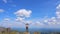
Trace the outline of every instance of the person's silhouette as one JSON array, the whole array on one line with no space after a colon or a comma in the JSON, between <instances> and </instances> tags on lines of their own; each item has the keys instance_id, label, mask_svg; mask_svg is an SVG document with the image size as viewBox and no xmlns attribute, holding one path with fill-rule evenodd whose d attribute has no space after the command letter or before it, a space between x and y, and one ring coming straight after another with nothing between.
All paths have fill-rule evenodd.
<instances>
[{"instance_id":1,"label":"person's silhouette","mask_svg":"<svg viewBox=\"0 0 60 34\"><path fill-rule=\"evenodd\" d=\"M24 24L26 25L26 30L28 33L28 28L29 24L28 23Z\"/></svg>"}]
</instances>

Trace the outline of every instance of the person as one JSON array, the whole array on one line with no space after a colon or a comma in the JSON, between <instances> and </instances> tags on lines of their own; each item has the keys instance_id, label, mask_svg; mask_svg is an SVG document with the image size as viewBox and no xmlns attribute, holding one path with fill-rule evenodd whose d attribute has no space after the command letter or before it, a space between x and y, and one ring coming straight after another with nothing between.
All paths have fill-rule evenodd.
<instances>
[{"instance_id":1,"label":"person","mask_svg":"<svg viewBox=\"0 0 60 34\"><path fill-rule=\"evenodd\" d=\"M26 23L26 30L28 33L28 25L30 24Z\"/></svg>"}]
</instances>

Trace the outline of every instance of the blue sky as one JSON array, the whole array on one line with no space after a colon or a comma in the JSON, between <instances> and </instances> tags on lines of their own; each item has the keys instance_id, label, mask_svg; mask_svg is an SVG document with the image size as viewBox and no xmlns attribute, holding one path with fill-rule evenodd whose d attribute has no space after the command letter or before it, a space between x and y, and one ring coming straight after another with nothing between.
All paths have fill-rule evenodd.
<instances>
[{"instance_id":1,"label":"blue sky","mask_svg":"<svg viewBox=\"0 0 60 34\"><path fill-rule=\"evenodd\" d=\"M44 17L44 16L50 16L51 17L51 16L55 16L54 12L55 13L56 8L55 7L56 7L56 0L50 0L50 1L49 0L7 0L7 3L4 3L3 0L0 0L0 8L3 9L6 11L4 12L5 14L4 14L5 16L4 17L6 17L6 14L10 14L8 15L9 16L11 17L13 15L14 18L14 14L12 13L20 9L29 9L29 10L32 10L32 16L31 16L32 18L36 18L37 17L37 18ZM9 9L10 9L10 10ZM8 12L8 13L7 13ZM3 15L3 14L2 14ZM53 15L52 15L53 14ZM3 17L3 16L2 17Z\"/></svg>"},{"instance_id":2,"label":"blue sky","mask_svg":"<svg viewBox=\"0 0 60 34\"><path fill-rule=\"evenodd\" d=\"M58 18L56 17L56 8L58 5L60 1L60 0L0 0L0 22L4 24L3 22L5 22L6 20L9 20L9 22L11 22L11 24L14 24L14 23L12 23L12 22L16 22L15 19L19 17L19 18L22 18L16 15L18 13L14 14L15 12L18 12L23 9L26 12L27 11L28 16L31 16L28 18L27 15L24 13L23 14L25 14L23 17L25 21L29 21L29 22L32 21L32 22L35 22L35 21L37 22L37 21L39 21L38 24L40 21L43 21L42 23L47 24L47 23L44 23L44 19L49 20L49 19L51 20L51 18L53 18L56 17L55 19ZM30 12L31 12L31 15L30 15ZM44 26L44 25L41 25ZM55 25L53 26L54 27ZM47 17L49 17L47 18ZM31 20L29 21L29 20ZM31 11L30 10L31 10ZM30 12L29 12L30 11ZM5 21L4 20L5 20ZM19 24L19 23L18 23ZM47 27L48 27L48 26Z\"/></svg>"}]
</instances>

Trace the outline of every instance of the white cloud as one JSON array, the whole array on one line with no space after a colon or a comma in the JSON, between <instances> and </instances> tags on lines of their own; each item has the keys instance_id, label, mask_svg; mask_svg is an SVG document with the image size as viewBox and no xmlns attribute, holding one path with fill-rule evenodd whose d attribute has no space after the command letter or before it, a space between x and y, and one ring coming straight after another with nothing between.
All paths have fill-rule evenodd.
<instances>
[{"instance_id":1,"label":"white cloud","mask_svg":"<svg viewBox=\"0 0 60 34\"><path fill-rule=\"evenodd\" d=\"M3 0L4 3L7 3L7 0Z\"/></svg>"},{"instance_id":2,"label":"white cloud","mask_svg":"<svg viewBox=\"0 0 60 34\"><path fill-rule=\"evenodd\" d=\"M25 23L32 24L32 21L31 20L27 21L29 20L25 20L25 18L18 17L16 20L16 22L21 22L23 24L27 24Z\"/></svg>"},{"instance_id":3,"label":"white cloud","mask_svg":"<svg viewBox=\"0 0 60 34\"><path fill-rule=\"evenodd\" d=\"M8 23L2 22L4 23L0 23L0 26L7 27L12 27L10 28L15 27L23 27L24 25L20 23L14 22L6 22Z\"/></svg>"},{"instance_id":4,"label":"white cloud","mask_svg":"<svg viewBox=\"0 0 60 34\"><path fill-rule=\"evenodd\" d=\"M60 4L55 8L59 9L60 8Z\"/></svg>"},{"instance_id":5,"label":"white cloud","mask_svg":"<svg viewBox=\"0 0 60 34\"><path fill-rule=\"evenodd\" d=\"M36 21L35 25L38 26L44 25L44 23L39 22L41 21Z\"/></svg>"},{"instance_id":6,"label":"white cloud","mask_svg":"<svg viewBox=\"0 0 60 34\"><path fill-rule=\"evenodd\" d=\"M4 21L9 21L11 19L9 18L4 18Z\"/></svg>"},{"instance_id":7,"label":"white cloud","mask_svg":"<svg viewBox=\"0 0 60 34\"><path fill-rule=\"evenodd\" d=\"M58 10L56 13L58 16L60 13Z\"/></svg>"},{"instance_id":8,"label":"white cloud","mask_svg":"<svg viewBox=\"0 0 60 34\"><path fill-rule=\"evenodd\" d=\"M22 17L30 17L30 16L32 12L31 10L21 9L19 10L13 14L17 14L15 15Z\"/></svg>"},{"instance_id":9,"label":"white cloud","mask_svg":"<svg viewBox=\"0 0 60 34\"><path fill-rule=\"evenodd\" d=\"M17 22L13 20L12 20L9 18L4 18L2 22L1 21L0 26L5 27L24 27L24 24L19 22Z\"/></svg>"},{"instance_id":10,"label":"white cloud","mask_svg":"<svg viewBox=\"0 0 60 34\"><path fill-rule=\"evenodd\" d=\"M0 13L3 12L5 11L2 9L0 9Z\"/></svg>"},{"instance_id":11,"label":"white cloud","mask_svg":"<svg viewBox=\"0 0 60 34\"><path fill-rule=\"evenodd\" d=\"M47 22L48 26L52 26L50 27L54 26L58 26L60 23L60 3L57 7L56 12L56 17L52 17L48 19L49 18L44 19L44 22Z\"/></svg>"},{"instance_id":12,"label":"white cloud","mask_svg":"<svg viewBox=\"0 0 60 34\"><path fill-rule=\"evenodd\" d=\"M48 20L44 20L44 22L48 22Z\"/></svg>"},{"instance_id":13,"label":"white cloud","mask_svg":"<svg viewBox=\"0 0 60 34\"><path fill-rule=\"evenodd\" d=\"M24 22L25 18L18 17L17 16L16 21L20 22Z\"/></svg>"},{"instance_id":14,"label":"white cloud","mask_svg":"<svg viewBox=\"0 0 60 34\"><path fill-rule=\"evenodd\" d=\"M54 22L56 22L56 17L51 17L51 20Z\"/></svg>"},{"instance_id":15,"label":"white cloud","mask_svg":"<svg viewBox=\"0 0 60 34\"><path fill-rule=\"evenodd\" d=\"M31 24L33 22L29 20L30 21L26 20L25 19L31 16L32 11L31 10L21 9L14 13L14 15L15 13L17 17L16 21L26 24L27 23Z\"/></svg>"},{"instance_id":16,"label":"white cloud","mask_svg":"<svg viewBox=\"0 0 60 34\"><path fill-rule=\"evenodd\" d=\"M56 11L56 14L57 18L60 18L60 12L58 11Z\"/></svg>"},{"instance_id":17,"label":"white cloud","mask_svg":"<svg viewBox=\"0 0 60 34\"><path fill-rule=\"evenodd\" d=\"M59 20L60 18L60 3L57 7L56 11L56 15Z\"/></svg>"},{"instance_id":18,"label":"white cloud","mask_svg":"<svg viewBox=\"0 0 60 34\"><path fill-rule=\"evenodd\" d=\"M51 17L48 21L48 25L56 25L57 21L55 17Z\"/></svg>"}]
</instances>

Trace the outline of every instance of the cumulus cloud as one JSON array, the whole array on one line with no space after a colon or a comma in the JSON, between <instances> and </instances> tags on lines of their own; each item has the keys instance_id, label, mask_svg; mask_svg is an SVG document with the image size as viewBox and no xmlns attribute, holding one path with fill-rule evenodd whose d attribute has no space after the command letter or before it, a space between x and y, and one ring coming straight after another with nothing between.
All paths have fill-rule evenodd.
<instances>
[{"instance_id":1,"label":"cumulus cloud","mask_svg":"<svg viewBox=\"0 0 60 34\"><path fill-rule=\"evenodd\" d=\"M51 26L52 25L56 25L57 26L59 22L57 18L58 17L52 17L48 19L44 19L44 22L46 22L46 24Z\"/></svg>"},{"instance_id":2,"label":"cumulus cloud","mask_svg":"<svg viewBox=\"0 0 60 34\"><path fill-rule=\"evenodd\" d=\"M56 22L56 17L51 17L51 20L54 22Z\"/></svg>"},{"instance_id":3,"label":"cumulus cloud","mask_svg":"<svg viewBox=\"0 0 60 34\"><path fill-rule=\"evenodd\" d=\"M30 23L29 24L33 22L26 20L26 18L30 17L32 12L31 10L21 9L16 12L14 14L17 16L16 21L26 24L26 23Z\"/></svg>"},{"instance_id":4,"label":"cumulus cloud","mask_svg":"<svg viewBox=\"0 0 60 34\"><path fill-rule=\"evenodd\" d=\"M58 12L57 10L56 15L59 16L60 14L59 10Z\"/></svg>"},{"instance_id":5,"label":"cumulus cloud","mask_svg":"<svg viewBox=\"0 0 60 34\"><path fill-rule=\"evenodd\" d=\"M60 4L55 8L59 9L60 8Z\"/></svg>"},{"instance_id":6,"label":"cumulus cloud","mask_svg":"<svg viewBox=\"0 0 60 34\"><path fill-rule=\"evenodd\" d=\"M20 22L24 22L25 18L18 17L17 16L16 21Z\"/></svg>"},{"instance_id":7,"label":"cumulus cloud","mask_svg":"<svg viewBox=\"0 0 60 34\"><path fill-rule=\"evenodd\" d=\"M16 20L17 22L21 22L23 24L27 24L25 23L31 24L33 22L30 20L25 20L25 18L17 17Z\"/></svg>"},{"instance_id":8,"label":"cumulus cloud","mask_svg":"<svg viewBox=\"0 0 60 34\"><path fill-rule=\"evenodd\" d=\"M57 17L56 21L57 19L57 24L60 24L60 4L56 7L58 7L56 11L56 17L57 15L56 19Z\"/></svg>"},{"instance_id":9,"label":"cumulus cloud","mask_svg":"<svg viewBox=\"0 0 60 34\"><path fill-rule=\"evenodd\" d=\"M52 17L48 19L44 19L44 22L47 22L48 25L52 27L53 26L56 26L54 25L58 26L60 23L60 11L56 11L56 17ZM52 26L51 26L51 25L52 25Z\"/></svg>"},{"instance_id":10,"label":"cumulus cloud","mask_svg":"<svg viewBox=\"0 0 60 34\"><path fill-rule=\"evenodd\" d=\"M59 20L60 18L60 4L56 7L58 7L56 11L56 15Z\"/></svg>"},{"instance_id":11,"label":"cumulus cloud","mask_svg":"<svg viewBox=\"0 0 60 34\"><path fill-rule=\"evenodd\" d=\"M12 22L10 18L4 18L2 22L1 21L0 26L5 27L11 27L9 28L18 27L23 27L25 25L19 22L13 21Z\"/></svg>"},{"instance_id":12,"label":"cumulus cloud","mask_svg":"<svg viewBox=\"0 0 60 34\"><path fill-rule=\"evenodd\" d=\"M52 17L46 20L46 18L44 22L48 22L46 23L51 26L52 25L56 25L56 26L60 24L60 4L55 8L57 8L56 11L56 17Z\"/></svg>"},{"instance_id":13,"label":"cumulus cloud","mask_svg":"<svg viewBox=\"0 0 60 34\"><path fill-rule=\"evenodd\" d=\"M2 9L0 9L0 13L3 12L5 11Z\"/></svg>"},{"instance_id":14,"label":"cumulus cloud","mask_svg":"<svg viewBox=\"0 0 60 34\"><path fill-rule=\"evenodd\" d=\"M30 17L30 16L32 12L31 10L21 9L19 10L13 14L17 14L15 15L22 17Z\"/></svg>"},{"instance_id":15,"label":"cumulus cloud","mask_svg":"<svg viewBox=\"0 0 60 34\"><path fill-rule=\"evenodd\" d=\"M3 0L4 3L7 3L7 0Z\"/></svg>"}]
</instances>

